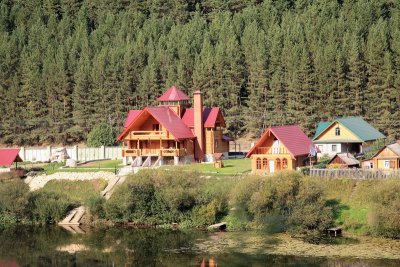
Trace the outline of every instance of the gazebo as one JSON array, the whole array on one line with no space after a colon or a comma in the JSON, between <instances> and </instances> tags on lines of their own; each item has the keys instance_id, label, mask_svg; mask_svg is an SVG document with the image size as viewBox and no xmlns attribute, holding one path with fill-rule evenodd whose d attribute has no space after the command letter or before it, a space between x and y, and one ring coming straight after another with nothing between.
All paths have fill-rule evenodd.
<instances>
[{"instance_id":1,"label":"gazebo","mask_svg":"<svg viewBox=\"0 0 400 267\"><path fill-rule=\"evenodd\" d=\"M17 163L19 162L23 162L23 161L19 155L20 148L4 148L2 149L0 149L0 166L4 166L8 167L12 165L15 161L17 168Z\"/></svg>"}]
</instances>

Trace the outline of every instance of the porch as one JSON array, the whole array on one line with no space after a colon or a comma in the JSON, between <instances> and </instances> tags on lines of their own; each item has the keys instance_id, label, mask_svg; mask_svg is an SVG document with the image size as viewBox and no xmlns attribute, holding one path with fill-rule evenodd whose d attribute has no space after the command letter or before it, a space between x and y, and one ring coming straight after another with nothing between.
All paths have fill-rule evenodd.
<instances>
[{"instance_id":1,"label":"porch","mask_svg":"<svg viewBox=\"0 0 400 267\"><path fill-rule=\"evenodd\" d=\"M176 149L170 148L160 148L162 149L154 148L144 148L140 149L134 148L124 148L123 147L122 152L123 157L127 157L148 156L160 156L169 157L167 156L174 157L181 157L186 156L186 150L183 148L174 148Z\"/></svg>"}]
</instances>

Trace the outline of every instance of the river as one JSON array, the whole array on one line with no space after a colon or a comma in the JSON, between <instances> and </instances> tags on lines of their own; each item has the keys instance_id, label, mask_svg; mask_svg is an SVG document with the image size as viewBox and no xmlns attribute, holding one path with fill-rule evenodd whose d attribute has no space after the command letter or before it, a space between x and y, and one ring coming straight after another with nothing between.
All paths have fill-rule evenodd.
<instances>
[{"instance_id":1,"label":"river","mask_svg":"<svg viewBox=\"0 0 400 267\"><path fill-rule=\"evenodd\" d=\"M281 235L271 235L260 232L225 232L211 233L199 231L188 231L157 229L139 229L118 227L110 228L99 228L81 229L85 233L75 234L60 227L37 227L19 226L0 230L0 266L202 266L320 266L400 266L400 243L396 241L376 239L364 239L350 238L338 239L338 244L313 245Z\"/></svg>"}]
</instances>

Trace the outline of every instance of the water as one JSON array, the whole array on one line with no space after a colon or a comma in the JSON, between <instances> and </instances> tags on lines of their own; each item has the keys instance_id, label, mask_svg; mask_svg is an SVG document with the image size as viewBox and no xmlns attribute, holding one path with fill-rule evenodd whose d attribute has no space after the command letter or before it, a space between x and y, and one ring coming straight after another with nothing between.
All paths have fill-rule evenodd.
<instances>
[{"instance_id":1,"label":"water","mask_svg":"<svg viewBox=\"0 0 400 267\"><path fill-rule=\"evenodd\" d=\"M86 229L84 234L73 234L60 227L23 227L19 226L0 230L0 266L205 266L223 266L336 266L400 266L400 260L380 259L359 259L352 257L347 258L276 255L272 253L274 247L283 242L281 239L261 233L249 232L225 233L209 233L198 231L179 231L155 229L114 228Z\"/></svg>"}]
</instances>

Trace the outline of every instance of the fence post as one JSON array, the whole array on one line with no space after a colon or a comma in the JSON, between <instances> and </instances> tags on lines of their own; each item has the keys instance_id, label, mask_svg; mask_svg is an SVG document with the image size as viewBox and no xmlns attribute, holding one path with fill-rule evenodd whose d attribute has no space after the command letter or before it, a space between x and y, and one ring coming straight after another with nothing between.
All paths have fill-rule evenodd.
<instances>
[{"instance_id":1,"label":"fence post","mask_svg":"<svg viewBox=\"0 0 400 267\"><path fill-rule=\"evenodd\" d=\"M52 147L50 146L48 146L47 149L48 158L47 161L50 161L52 154Z\"/></svg>"},{"instance_id":2,"label":"fence post","mask_svg":"<svg viewBox=\"0 0 400 267\"><path fill-rule=\"evenodd\" d=\"M105 147L103 144L100 149L101 149L100 152L100 159L105 159L106 158Z\"/></svg>"},{"instance_id":3,"label":"fence post","mask_svg":"<svg viewBox=\"0 0 400 267\"><path fill-rule=\"evenodd\" d=\"M76 161L80 160L78 158L78 147L76 144L73 148L73 153L72 158L76 160Z\"/></svg>"}]
</instances>

